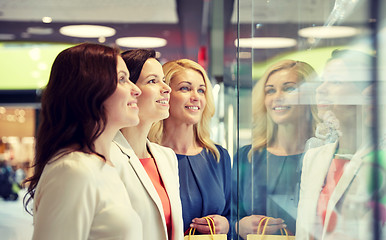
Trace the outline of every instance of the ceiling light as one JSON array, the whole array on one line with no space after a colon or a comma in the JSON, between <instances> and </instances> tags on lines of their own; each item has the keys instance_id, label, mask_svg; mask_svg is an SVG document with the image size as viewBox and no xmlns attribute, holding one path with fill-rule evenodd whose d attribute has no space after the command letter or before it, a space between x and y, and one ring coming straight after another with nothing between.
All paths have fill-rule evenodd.
<instances>
[{"instance_id":1,"label":"ceiling light","mask_svg":"<svg viewBox=\"0 0 386 240\"><path fill-rule=\"evenodd\" d=\"M138 48L155 48L162 47L167 45L167 41L166 40L162 38L152 37L125 37L123 38L119 38L116 40L116 44L123 47Z\"/></svg>"},{"instance_id":2,"label":"ceiling light","mask_svg":"<svg viewBox=\"0 0 386 240\"><path fill-rule=\"evenodd\" d=\"M98 38L98 42L101 43L105 43L106 42L106 38L103 36L102 36Z\"/></svg>"},{"instance_id":3,"label":"ceiling light","mask_svg":"<svg viewBox=\"0 0 386 240\"><path fill-rule=\"evenodd\" d=\"M52 18L50 17L43 17L42 20L43 23L51 23L52 22Z\"/></svg>"},{"instance_id":4,"label":"ceiling light","mask_svg":"<svg viewBox=\"0 0 386 240\"><path fill-rule=\"evenodd\" d=\"M51 28L34 27L28 27L27 29L27 33L31 34L40 35L49 35L53 33L53 29Z\"/></svg>"},{"instance_id":5,"label":"ceiling light","mask_svg":"<svg viewBox=\"0 0 386 240\"><path fill-rule=\"evenodd\" d=\"M41 57L41 53L40 48L36 47L34 48L33 48L29 51L29 55L32 60L35 61L39 60Z\"/></svg>"},{"instance_id":6,"label":"ceiling light","mask_svg":"<svg viewBox=\"0 0 386 240\"><path fill-rule=\"evenodd\" d=\"M239 44L239 47L242 48L264 49L282 48L286 48L296 46L297 42L296 40L290 38L272 37L258 37L254 38L240 38L238 43L236 38L234 43L237 48L237 44Z\"/></svg>"},{"instance_id":7,"label":"ceiling light","mask_svg":"<svg viewBox=\"0 0 386 240\"><path fill-rule=\"evenodd\" d=\"M22 32L20 36L22 37L20 38L30 38L31 37L29 33L25 32Z\"/></svg>"},{"instance_id":8,"label":"ceiling light","mask_svg":"<svg viewBox=\"0 0 386 240\"><path fill-rule=\"evenodd\" d=\"M11 40L15 39L15 35L14 34L0 33L0 40Z\"/></svg>"},{"instance_id":9,"label":"ceiling light","mask_svg":"<svg viewBox=\"0 0 386 240\"><path fill-rule=\"evenodd\" d=\"M115 35L116 31L116 30L110 27L95 25L68 25L70 26L65 26L60 28L59 32L63 35L74 37L89 38L109 37Z\"/></svg>"},{"instance_id":10,"label":"ceiling light","mask_svg":"<svg viewBox=\"0 0 386 240\"><path fill-rule=\"evenodd\" d=\"M315 38L326 39L339 38L350 37L355 35L359 33L359 29L353 28L354 27L336 26L320 26L318 27L312 27L301 29L298 32L299 36L301 36L305 38Z\"/></svg>"}]
</instances>

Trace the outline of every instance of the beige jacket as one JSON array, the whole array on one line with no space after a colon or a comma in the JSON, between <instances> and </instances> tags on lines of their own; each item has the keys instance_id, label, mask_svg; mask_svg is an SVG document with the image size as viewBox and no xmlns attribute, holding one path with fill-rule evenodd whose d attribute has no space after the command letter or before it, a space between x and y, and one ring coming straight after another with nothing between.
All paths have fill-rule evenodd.
<instances>
[{"instance_id":1,"label":"beige jacket","mask_svg":"<svg viewBox=\"0 0 386 240\"><path fill-rule=\"evenodd\" d=\"M129 167L125 166L116 166L129 194L132 205L139 215L143 224L143 239L168 240L167 228L164 216L163 207L159 196L150 179L138 158L131 147L122 134L118 132L114 139L111 149L111 159L114 164L119 164L125 161ZM172 232L173 240L183 240L183 228L182 209L179 188L178 165L177 159L173 150L147 141L147 145L155 159L158 169L170 200L172 219Z\"/></svg>"}]
</instances>

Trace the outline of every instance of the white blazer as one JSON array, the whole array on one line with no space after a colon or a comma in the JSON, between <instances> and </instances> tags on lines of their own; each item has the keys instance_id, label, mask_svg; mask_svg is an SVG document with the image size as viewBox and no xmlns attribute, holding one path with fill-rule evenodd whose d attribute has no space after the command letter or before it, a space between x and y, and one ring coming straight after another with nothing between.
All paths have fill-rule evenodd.
<instances>
[{"instance_id":1,"label":"white blazer","mask_svg":"<svg viewBox=\"0 0 386 240\"><path fill-rule=\"evenodd\" d=\"M168 240L167 230L162 203L156 190L152 182L135 153L120 131L119 131L115 137L111 147L111 160L116 166L129 194L132 205L139 215L143 224L143 239L147 239ZM170 201L172 224L172 234L173 240L182 240L184 236L183 229L182 207L181 204L179 187L178 164L176 156L173 150L147 141L147 145L156 162L160 174ZM119 166L122 162L128 163L129 167Z\"/></svg>"},{"instance_id":2,"label":"white blazer","mask_svg":"<svg viewBox=\"0 0 386 240\"><path fill-rule=\"evenodd\" d=\"M359 151L355 154L347 165L328 202L324 225L322 225L316 215L318 202L321 191L337 146L337 142L327 144L323 146L311 149L304 156L300 188L300 192L296 228L296 240L305 240L316 234L317 239L327 239L329 234L333 234L338 232L348 234L359 239L371 239L373 221L371 211L366 206L370 199L370 196L365 197L370 183L369 168L363 167L363 158L365 155L363 151ZM334 229L331 233L327 231L327 227L331 219L331 215L334 210L337 215L337 221Z\"/></svg>"}]
</instances>

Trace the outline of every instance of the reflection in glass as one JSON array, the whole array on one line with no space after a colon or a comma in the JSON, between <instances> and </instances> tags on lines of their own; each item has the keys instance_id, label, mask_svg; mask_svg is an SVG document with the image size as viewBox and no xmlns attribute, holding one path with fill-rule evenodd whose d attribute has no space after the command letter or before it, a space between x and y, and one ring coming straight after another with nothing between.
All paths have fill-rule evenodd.
<instances>
[{"instance_id":1,"label":"reflection in glass","mask_svg":"<svg viewBox=\"0 0 386 240\"><path fill-rule=\"evenodd\" d=\"M322 75L323 82L316 90L316 99L318 115L323 121L317 125L315 136L308 141L308 149L304 156L301 180L296 231L296 239L372 239L373 233L373 213L375 206L379 210L385 211L385 205L380 201L376 201L372 198L374 193L385 195L379 188L375 189L371 183L372 172L377 171L382 179L379 179L382 188L386 176L385 167L374 163L374 147L369 136L370 132L369 123L371 119L362 118L362 112L369 110L364 96L371 86L372 56L364 53L352 50L335 50L327 62ZM383 221L378 222L384 225Z\"/></svg>"},{"instance_id":2,"label":"reflection in glass","mask_svg":"<svg viewBox=\"0 0 386 240\"><path fill-rule=\"evenodd\" d=\"M260 220L264 216L274 217L275 219L269 222L266 230L267 234L273 234L281 228L286 228L291 235L295 234L295 223L300 179L301 159L306 142L313 134L313 128L317 118L312 110L310 95L305 91L303 84L310 83L316 79L316 73L310 65L304 62L289 60L282 60L269 68L255 86L252 93L252 111L253 119L252 144L242 147L239 151L239 191L238 195L240 220L238 226L238 234L245 239L248 234L255 233ZM238 172L234 172L234 181ZM236 203L237 194L234 198Z\"/></svg>"}]
</instances>

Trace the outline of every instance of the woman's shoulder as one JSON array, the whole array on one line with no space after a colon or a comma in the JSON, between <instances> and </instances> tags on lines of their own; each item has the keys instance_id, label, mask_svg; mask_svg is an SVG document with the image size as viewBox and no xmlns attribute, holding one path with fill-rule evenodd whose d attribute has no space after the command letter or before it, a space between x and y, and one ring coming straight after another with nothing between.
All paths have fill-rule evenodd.
<instances>
[{"instance_id":1,"label":"woman's shoulder","mask_svg":"<svg viewBox=\"0 0 386 240\"><path fill-rule=\"evenodd\" d=\"M258 159L266 158L267 150L266 148L262 148L258 150L254 151L252 156L249 156L249 154L252 148L252 145L250 144L246 145L245 145L238 150L234 156L234 160L240 159L242 163L243 162L250 162L250 158L256 159L254 160L256 161L260 160Z\"/></svg>"},{"instance_id":2,"label":"woman's shoulder","mask_svg":"<svg viewBox=\"0 0 386 240\"><path fill-rule=\"evenodd\" d=\"M48 186L52 183L53 184L59 184L67 186L75 187L78 189L82 189L86 187L96 186L96 182L98 181L98 174L102 168L105 163L95 155L79 152L72 152L56 156L46 165L44 169L41 177L39 181L40 185Z\"/></svg>"},{"instance_id":3,"label":"woman's shoulder","mask_svg":"<svg viewBox=\"0 0 386 240\"><path fill-rule=\"evenodd\" d=\"M229 155L229 153L227 149L220 145L219 144L215 144L216 148L219 150L220 154L225 153Z\"/></svg>"},{"instance_id":4,"label":"woman's shoulder","mask_svg":"<svg viewBox=\"0 0 386 240\"><path fill-rule=\"evenodd\" d=\"M66 173L70 173L73 175L85 176L86 175L93 175L96 169L100 168L105 163L97 156L93 154L90 154L77 151L73 151L75 152L70 152L66 153L58 154L49 161L45 168L46 171L55 172L55 174Z\"/></svg>"},{"instance_id":5,"label":"woman's shoulder","mask_svg":"<svg viewBox=\"0 0 386 240\"><path fill-rule=\"evenodd\" d=\"M245 145L238 149L240 150L238 152L242 153L247 152L247 153L251 150L252 146L251 144L247 144L249 145Z\"/></svg>"},{"instance_id":6,"label":"woman's shoulder","mask_svg":"<svg viewBox=\"0 0 386 240\"><path fill-rule=\"evenodd\" d=\"M67 165L72 166L70 165L85 164L89 164L87 163L89 159L94 159L93 154L90 154L78 151L62 151L57 153L50 159L50 160L47 165Z\"/></svg>"},{"instance_id":7,"label":"woman's shoulder","mask_svg":"<svg viewBox=\"0 0 386 240\"><path fill-rule=\"evenodd\" d=\"M229 153L227 149L222 146L218 144L215 144L215 145L217 148L220 154L220 158L219 160L220 164L222 162L226 165L232 164L231 163L231 158Z\"/></svg>"},{"instance_id":8,"label":"woman's shoulder","mask_svg":"<svg viewBox=\"0 0 386 240\"><path fill-rule=\"evenodd\" d=\"M308 156L318 155L326 153L330 153L335 151L337 147L337 142L333 142L335 143L327 143L321 146L319 146L307 149L304 154Z\"/></svg>"}]
</instances>

